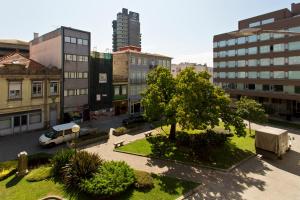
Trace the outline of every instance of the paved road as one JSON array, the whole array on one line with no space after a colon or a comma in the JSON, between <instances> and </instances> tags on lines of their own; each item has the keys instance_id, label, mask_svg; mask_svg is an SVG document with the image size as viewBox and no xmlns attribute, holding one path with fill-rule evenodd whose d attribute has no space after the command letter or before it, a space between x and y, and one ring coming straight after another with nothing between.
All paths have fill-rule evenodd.
<instances>
[{"instance_id":1,"label":"paved road","mask_svg":"<svg viewBox=\"0 0 300 200\"><path fill-rule=\"evenodd\" d=\"M66 145L62 144L52 148L42 148L38 143L38 138L39 138L41 134L45 132L45 130L41 131L35 131L26 133L7 136L0 137L0 162L3 161L9 160L16 159L18 153L22 151L27 151L27 153L32 154L40 152L44 152L53 153L62 148L66 147ZM108 130L112 127L116 127L120 126L122 121L127 116L123 115L117 117L109 118L105 120L95 120L88 123L84 123L83 126L90 126L99 128L101 130Z\"/></svg>"}]
</instances>

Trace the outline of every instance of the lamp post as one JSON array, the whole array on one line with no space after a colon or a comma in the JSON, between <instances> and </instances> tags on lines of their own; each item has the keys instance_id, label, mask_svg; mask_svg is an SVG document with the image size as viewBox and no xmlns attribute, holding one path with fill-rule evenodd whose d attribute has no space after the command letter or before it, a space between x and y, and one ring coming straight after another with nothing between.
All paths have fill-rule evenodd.
<instances>
[{"instance_id":1,"label":"lamp post","mask_svg":"<svg viewBox=\"0 0 300 200\"><path fill-rule=\"evenodd\" d=\"M290 36L299 36L300 34L300 33L296 32L287 31L283 30L268 30L260 28L245 28L240 30L227 33L227 34L236 37L247 36L256 35L254 34L269 33L273 33L282 34Z\"/></svg>"},{"instance_id":2,"label":"lamp post","mask_svg":"<svg viewBox=\"0 0 300 200\"><path fill-rule=\"evenodd\" d=\"M73 142L73 146L75 150L75 155L77 150L76 147L77 149L77 143L76 145L77 141L77 135L78 137L77 133L78 134L80 130L80 126L76 124L72 127L72 133L75 134L75 138Z\"/></svg>"}]
</instances>

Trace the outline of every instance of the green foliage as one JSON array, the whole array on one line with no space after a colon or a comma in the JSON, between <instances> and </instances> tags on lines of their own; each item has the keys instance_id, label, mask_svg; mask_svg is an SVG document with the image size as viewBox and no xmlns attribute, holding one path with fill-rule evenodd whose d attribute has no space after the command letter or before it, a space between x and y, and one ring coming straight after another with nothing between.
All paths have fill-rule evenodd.
<instances>
[{"instance_id":1,"label":"green foliage","mask_svg":"<svg viewBox=\"0 0 300 200\"><path fill-rule=\"evenodd\" d=\"M51 160L52 168L52 173L55 178L60 179L62 179L61 178L63 174L63 167L65 167L69 162L72 156L74 155L75 151L70 149L63 149L54 154L54 155Z\"/></svg>"},{"instance_id":2,"label":"green foliage","mask_svg":"<svg viewBox=\"0 0 300 200\"><path fill-rule=\"evenodd\" d=\"M47 179L51 177L51 167L49 166L39 166L41 167L31 170L31 171L25 178L26 180L30 182L34 182L41 181Z\"/></svg>"},{"instance_id":3,"label":"green foliage","mask_svg":"<svg viewBox=\"0 0 300 200\"><path fill-rule=\"evenodd\" d=\"M134 171L135 175L135 179L136 179L134 184L136 188L141 189L149 189L154 187L153 177L149 173L142 171L138 171L136 170Z\"/></svg>"},{"instance_id":4,"label":"green foliage","mask_svg":"<svg viewBox=\"0 0 300 200\"><path fill-rule=\"evenodd\" d=\"M110 161L108 162L104 162L103 164L93 176L92 178L83 180L80 185L80 188L85 192L92 195L95 195L104 197L113 196L120 193L125 191L128 187L134 183L135 179L134 172L125 162Z\"/></svg>"},{"instance_id":5,"label":"green foliage","mask_svg":"<svg viewBox=\"0 0 300 200\"><path fill-rule=\"evenodd\" d=\"M127 128L125 127L119 127L114 130L114 135L118 136L121 135L125 134L127 130Z\"/></svg>"},{"instance_id":6,"label":"green foliage","mask_svg":"<svg viewBox=\"0 0 300 200\"><path fill-rule=\"evenodd\" d=\"M43 153L39 153L33 154L28 156L28 167L30 168L34 168L38 167L42 165L49 164L52 157L52 154L46 153L45 153L41 152Z\"/></svg>"},{"instance_id":7,"label":"green foliage","mask_svg":"<svg viewBox=\"0 0 300 200\"><path fill-rule=\"evenodd\" d=\"M5 179L7 178L16 172L17 166L17 161L15 160L10 161L0 162L0 181Z\"/></svg>"},{"instance_id":8,"label":"green foliage","mask_svg":"<svg viewBox=\"0 0 300 200\"><path fill-rule=\"evenodd\" d=\"M84 151L79 151L74 154L69 163L64 166L66 167L63 167L63 181L65 184L66 188L78 187L80 182L84 179L89 179L92 175L98 168L102 163L103 162L102 160L97 154L91 153Z\"/></svg>"}]
</instances>

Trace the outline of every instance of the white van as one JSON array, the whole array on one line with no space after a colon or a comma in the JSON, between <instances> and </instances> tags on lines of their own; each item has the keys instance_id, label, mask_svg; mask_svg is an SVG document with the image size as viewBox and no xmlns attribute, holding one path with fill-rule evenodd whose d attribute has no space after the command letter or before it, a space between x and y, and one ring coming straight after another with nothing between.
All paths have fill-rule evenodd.
<instances>
[{"instance_id":1,"label":"white van","mask_svg":"<svg viewBox=\"0 0 300 200\"><path fill-rule=\"evenodd\" d=\"M53 126L51 130L49 132L45 133L40 136L39 141L40 145L45 146L51 146L65 142L70 141L77 137L79 137L79 132L78 134L74 134L72 131L72 127L77 124L72 122L70 123L69 123Z\"/></svg>"}]
</instances>

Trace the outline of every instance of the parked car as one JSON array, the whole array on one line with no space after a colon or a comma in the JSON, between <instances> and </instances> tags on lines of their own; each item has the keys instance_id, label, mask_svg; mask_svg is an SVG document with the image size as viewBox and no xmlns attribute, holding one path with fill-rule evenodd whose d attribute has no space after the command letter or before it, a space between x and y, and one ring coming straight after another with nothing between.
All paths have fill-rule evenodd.
<instances>
[{"instance_id":1,"label":"parked car","mask_svg":"<svg viewBox=\"0 0 300 200\"><path fill-rule=\"evenodd\" d=\"M70 141L74 139L83 135L89 134L93 129L85 128L81 128L81 129L78 135L72 132L72 127L77 124L73 122L69 123L54 126L48 131L40 136L39 141L40 145L45 146L53 146L61 143Z\"/></svg>"},{"instance_id":2,"label":"parked car","mask_svg":"<svg viewBox=\"0 0 300 200\"><path fill-rule=\"evenodd\" d=\"M135 123L139 123L146 122L146 121L143 116L139 115L131 115L133 116L129 116L129 118L123 120L122 122L124 126L127 126Z\"/></svg>"}]
</instances>

